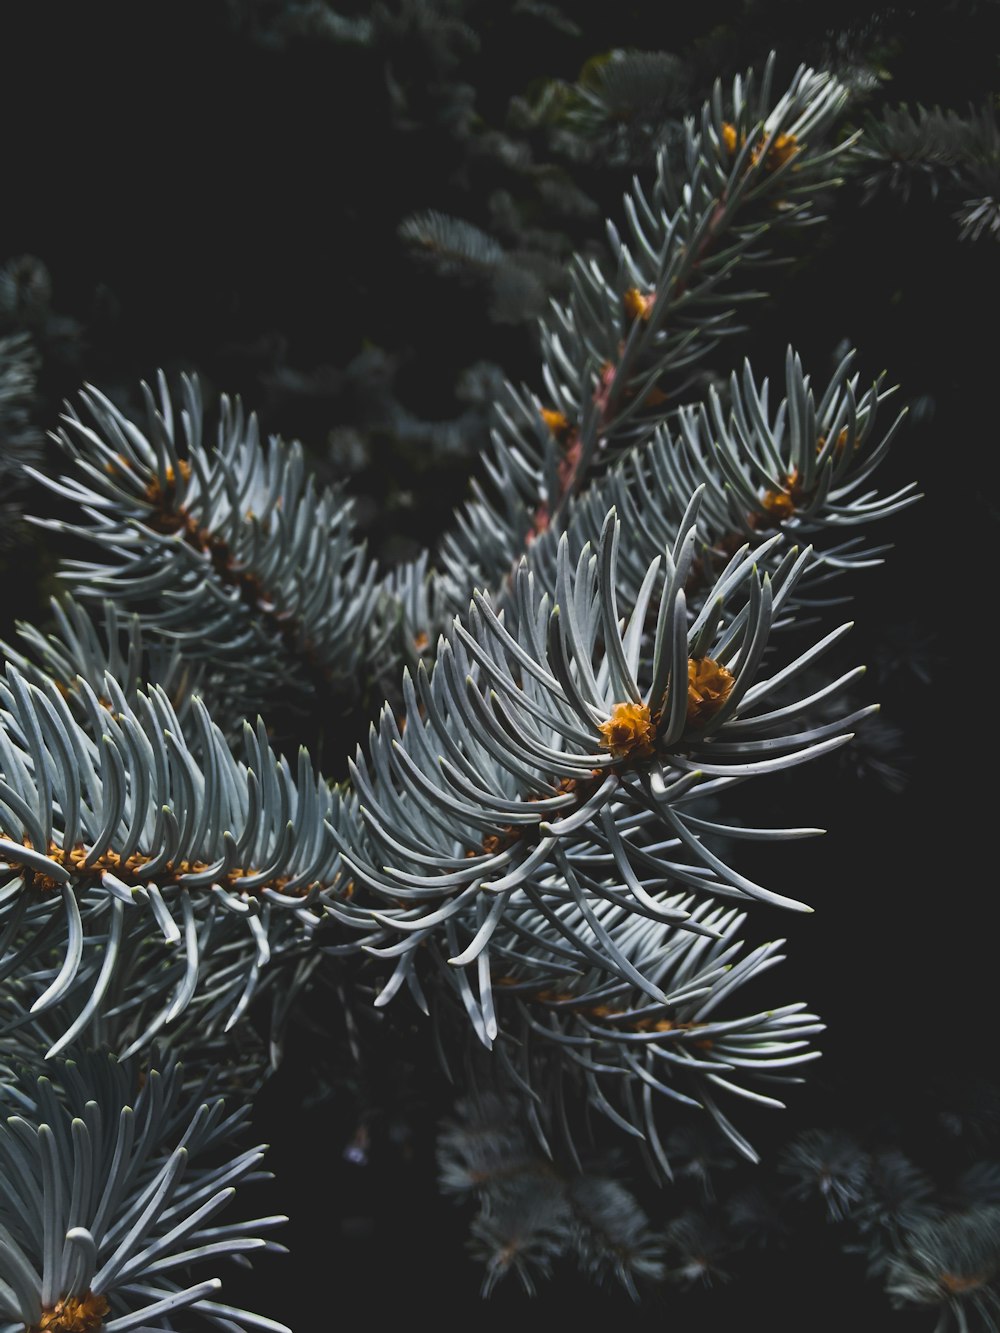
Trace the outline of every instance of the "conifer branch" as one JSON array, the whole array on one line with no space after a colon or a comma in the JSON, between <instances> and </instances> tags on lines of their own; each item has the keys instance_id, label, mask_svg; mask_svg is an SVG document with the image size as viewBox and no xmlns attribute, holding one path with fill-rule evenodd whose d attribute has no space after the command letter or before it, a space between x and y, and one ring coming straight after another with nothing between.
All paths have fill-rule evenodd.
<instances>
[{"instance_id":1,"label":"conifer branch","mask_svg":"<svg viewBox=\"0 0 1000 1333\"><path fill-rule=\"evenodd\" d=\"M223 1326L245 1333L291 1333L286 1325L253 1312L221 1306L212 1299L223 1283L194 1275L222 1257L284 1248L260 1236L288 1219L278 1215L237 1223L218 1219L241 1184L260 1178L264 1147L229 1154L250 1108L227 1111L221 1100L205 1101L182 1091L181 1068L174 1059L150 1070L96 1055L51 1066L46 1077L20 1080L1 1094L10 1113L0 1129L0 1325L6 1333L121 1333L138 1328L180 1329L191 1312L214 1324L223 1310L230 1321Z\"/></svg>"},{"instance_id":2,"label":"conifer branch","mask_svg":"<svg viewBox=\"0 0 1000 1333\"><path fill-rule=\"evenodd\" d=\"M272 437L262 443L255 416L245 417L241 403L223 397L215 443L209 443L197 381L186 376L178 414L161 374L157 397L143 384L147 419L145 432L95 388L84 389L80 400L93 425L71 410L54 436L74 468L61 480L27 469L44 485L78 508L85 522L36 518L38 525L87 539L100 549L100 561L67 560L63 571L78 597L113 600L120 610L135 609L145 629L180 643L186 655L238 675L245 693L255 688L262 703L279 673L289 689L355 690L358 669L371 642L367 637L375 600L376 568L351 538L351 504L329 489L319 492L306 467L302 446Z\"/></svg>"}]
</instances>

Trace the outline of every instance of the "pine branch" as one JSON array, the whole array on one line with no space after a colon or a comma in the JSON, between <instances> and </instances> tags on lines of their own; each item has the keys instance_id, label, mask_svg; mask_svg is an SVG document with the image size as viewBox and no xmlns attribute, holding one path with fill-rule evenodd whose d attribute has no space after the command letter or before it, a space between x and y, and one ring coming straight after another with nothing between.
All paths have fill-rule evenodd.
<instances>
[{"instance_id":1,"label":"pine branch","mask_svg":"<svg viewBox=\"0 0 1000 1333\"><path fill-rule=\"evenodd\" d=\"M737 554L690 623L683 590L694 558L696 523L648 569L635 603L619 603L616 569L620 522L611 511L596 552L586 545L574 566L562 539L554 607L522 564L513 632L482 595L440 646L435 669L404 676L405 728L387 710L351 769L362 836L333 834L361 892L349 901L327 902L329 912L393 969L375 1003L385 1006L404 985L427 1013L426 983L450 986L482 1045L502 1051L510 1035L510 996L517 1006L513 1048L527 1050L526 1030L566 1047L555 1069L583 1067L582 1094L623 1128L639 1115L644 1136L656 1142L650 1107L639 1084L676 1097L663 1074L637 1061L630 1045L642 1046L653 1065L679 1042L715 1041L728 1027L702 1032L705 1014L739 982L775 961L775 944L753 951L738 965L716 940L730 943L736 917L710 906L715 894L808 911L742 875L714 850L720 839L803 837L816 829L743 829L698 814L697 796L826 754L850 738L846 729L872 710L866 709L817 727L799 721L811 698L773 710L770 697L841 636L837 630L763 681L757 678L771 626L809 558L790 551L771 580L745 550ZM733 1067L799 1062L801 1038L819 1029L795 1005L737 1023L749 1043ZM706 1105L743 1152L753 1152L715 1104L700 1076L733 1087L705 1058L680 1055L675 1062L695 1076L696 1088L678 1099ZM647 645L648 683L637 683L643 637L660 567L659 611ZM612 1068L616 1093L629 1098L624 1114L612 1107L597 1075ZM689 948L705 968L691 981L684 960ZM541 1018L519 1003L524 994L542 1002ZM520 1087L531 1088L530 1071L518 1070ZM592 1067L577 1048L596 1048ZM689 980L696 1007L684 1008Z\"/></svg>"},{"instance_id":2,"label":"pine branch","mask_svg":"<svg viewBox=\"0 0 1000 1333\"><path fill-rule=\"evenodd\" d=\"M96 696L101 697L106 674L116 679L128 704L135 708L139 691L154 683L163 690L186 733L193 740L197 732L189 728L194 698L198 696L216 719L224 719L229 733L242 734L243 718L252 711L258 691L240 692L247 682L238 675L213 670L211 662L190 660L176 641L143 632L141 615L134 612L123 615L109 598L92 608L101 618L92 620L89 608L67 593L49 600L53 627L47 632L25 621L15 627L24 650L0 639L0 651L32 685L52 681L81 721L88 715L80 696L76 678L81 677ZM230 726L230 719L239 719L236 726Z\"/></svg>"},{"instance_id":3,"label":"pine branch","mask_svg":"<svg viewBox=\"0 0 1000 1333\"><path fill-rule=\"evenodd\" d=\"M181 1329L190 1312L241 1333L291 1333L287 1326L264 1316L224 1306L213 1299L222 1284L218 1278L196 1279L193 1271L218 1258L284 1248L258 1236L287 1220L279 1215L242 1222L216 1221L236 1193L235 1186L261 1177L262 1146L233 1153L233 1142L246 1121L247 1106L228 1113L221 1101L203 1101L182 1092L180 1065L171 1060L157 1070L96 1055L52 1066L47 1077L21 1080L1 1094L12 1114L0 1128L0 1323L5 1333L95 1333L121 1333L134 1328Z\"/></svg>"},{"instance_id":4,"label":"pine branch","mask_svg":"<svg viewBox=\"0 0 1000 1333\"><path fill-rule=\"evenodd\" d=\"M57 480L27 469L43 484L79 509L83 522L35 518L39 526L85 539L99 547L100 561L67 560L63 572L80 598L114 601L119 610L134 609L141 617L143 630L179 642L186 656L240 676L240 689L266 703L276 676L283 678L285 694L357 690L357 674L371 645L368 630L375 604L376 569L350 537L351 505L332 490L319 491L307 471L302 446L272 437L262 444L255 416L245 417L241 403L223 398L214 446L208 442L197 381L184 378L179 423L162 374L158 402L145 384L146 434L94 387L80 395L93 426L71 411L54 437L74 466L73 473Z\"/></svg>"},{"instance_id":5,"label":"pine branch","mask_svg":"<svg viewBox=\"0 0 1000 1333\"><path fill-rule=\"evenodd\" d=\"M191 702L196 747L190 746L164 691L154 686L130 705L117 681L106 675L104 703L80 676L75 686L88 720L79 723L54 683L29 684L10 663L0 693L0 873L2 880L0 963L4 977L32 968L39 991L30 1008L36 1014L60 1004L70 1011L65 1028L48 1054L67 1048L100 1012L131 995L129 1021L144 1016L126 1051L138 1050L195 1002L203 1034L233 1025L252 1000L272 959L300 948L321 918L315 907L321 886L329 894L348 890L328 821L342 823L343 796L314 773L307 751L300 750L297 774L272 751L261 723L244 729L245 762L237 761L200 700Z\"/></svg>"},{"instance_id":6,"label":"pine branch","mask_svg":"<svg viewBox=\"0 0 1000 1333\"><path fill-rule=\"evenodd\" d=\"M542 328L542 377L549 402L540 409L528 390L510 387L495 416L484 486L478 483L441 549L441 567L464 598L470 586L498 587L533 537L553 520L558 523L593 471L648 434L673 411L690 369L724 337L740 330L731 308L759 294L733 288L732 276L774 260L770 234L819 222L816 199L839 181L833 170L854 139L826 147L825 141L846 103L847 91L828 75L800 67L784 95L772 101L770 61L758 87L752 72L736 80L727 100L719 83L698 118L685 122L684 174L677 179L663 151L651 197L637 181L625 201L631 245L609 223L609 241L617 268L614 276L579 256L572 265L570 302L554 309Z\"/></svg>"},{"instance_id":7,"label":"pine branch","mask_svg":"<svg viewBox=\"0 0 1000 1333\"><path fill-rule=\"evenodd\" d=\"M988 100L963 115L954 110L919 106L912 110L905 104L888 108L879 116L867 116L863 136L854 148L848 165L861 177L867 203L885 187L894 191L907 203L917 186L923 187L933 199L942 194L962 203L954 215L960 224L960 240L977 240L985 234L1000 239L1000 130L994 100Z\"/></svg>"}]
</instances>

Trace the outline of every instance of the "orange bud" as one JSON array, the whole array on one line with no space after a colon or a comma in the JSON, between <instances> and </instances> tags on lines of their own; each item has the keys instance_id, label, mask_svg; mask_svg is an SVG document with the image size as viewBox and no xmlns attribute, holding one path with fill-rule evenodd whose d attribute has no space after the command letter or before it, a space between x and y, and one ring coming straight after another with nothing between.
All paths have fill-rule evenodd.
<instances>
[{"instance_id":1,"label":"orange bud","mask_svg":"<svg viewBox=\"0 0 1000 1333\"><path fill-rule=\"evenodd\" d=\"M648 705L628 701L615 705L608 720L598 726L602 734L601 748L608 750L617 758L624 758L631 755L646 756L652 753L655 732Z\"/></svg>"},{"instance_id":2,"label":"orange bud","mask_svg":"<svg viewBox=\"0 0 1000 1333\"><path fill-rule=\"evenodd\" d=\"M70 1297L57 1301L53 1307L44 1311L37 1325L33 1326L31 1333L94 1333L102 1327L104 1316L109 1312L109 1302L105 1296L88 1292L84 1297Z\"/></svg>"},{"instance_id":3,"label":"orange bud","mask_svg":"<svg viewBox=\"0 0 1000 1333\"><path fill-rule=\"evenodd\" d=\"M637 287L630 287L623 295L623 305L628 316L632 319L640 318L644 320L648 319L656 297L655 290L643 294Z\"/></svg>"},{"instance_id":4,"label":"orange bud","mask_svg":"<svg viewBox=\"0 0 1000 1333\"><path fill-rule=\"evenodd\" d=\"M688 659L688 691L687 720L689 725L703 726L719 711L731 692L735 678L726 667L709 657Z\"/></svg>"},{"instance_id":5,"label":"orange bud","mask_svg":"<svg viewBox=\"0 0 1000 1333\"><path fill-rule=\"evenodd\" d=\"M767 151L763 164L766 171L773 171L781 166L800 150L796 136L788 134L779 134L774 139ZM750 158L755 166L760 162L767 136L754 148Z\"/></svg>"},{"instance_id":6,"label":"orange bud","mask_svg":"<svg viewBox=\"0 0 1000 1333\"><path fill-rule=\"evenodd\" d=\"M544 421L554 436L561 438L570 428L571 424L565 414L560 411L542 408L541 414Z\"/></svg>"},{"instance_id":7,"label":"orange bud","mask_svg":"<svg viewBox=\"0 0 1000 1333\"><path fill-rule=\"evenodd\" d=\"M834 443L834 453L838 454L842 452L846 446L849 434L849 429L845 426L840 431ZM827 441L827 437L822 435L818 438L817 445L817 453L821 452L825 446ZM859 442L856 438L853 448L857 449Z\"/></svg>"}]
</instances>

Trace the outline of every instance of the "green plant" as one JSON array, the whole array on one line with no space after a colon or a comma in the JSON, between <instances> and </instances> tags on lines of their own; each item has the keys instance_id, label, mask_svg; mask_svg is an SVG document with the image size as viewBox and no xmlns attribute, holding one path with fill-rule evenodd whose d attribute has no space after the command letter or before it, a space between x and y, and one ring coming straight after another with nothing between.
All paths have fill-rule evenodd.
<instances>
[{"instance_id":1,"label":"green plant","mask_svg":"<svg viewBox=\"0 0 1000 1333\"><path fill-rule=\"evenodd\" d=\"M311 478L304 450L261 433L238 401L223 401L213 430L194 379L143 387L144 417L88 385L53 434L66 468L26 468L54 508L34 517L67 554L50 627L21 625L0 692L3 1052L41 1166L24 1158L25 1131L10 1130L10 1153L24 1179L4 1200L0 1277L9 1327L63 1333L172 1323L180 1304L225 1328L282 1326L216 1303L206 1282L154 1290L148 1280L180 1234L123 1246L133 1214L151 1234L175 1150L171 1137L145 1142L153 1174L106 1232L89 1217L85 1135L127 1106L133 1069L157 1070L162 1050L237 1097L252 1095L332 975L353 1009L422 1009L466 1107L512 1119L509 1141L490 1131L477 1157L457 1132L441 1148L455 1190L482 1191L484 1165L507 1177L510 1152L536 1161L474 1224L491 1285L511 1270L529 1287L567 1247L594 1276L614 1275L629 1291L667 1271L667 1248L624 1185L585 1168L608 1135L635 1150L646 1178L666 1185L688 1154L671 1136L673 1108L700 1109L745 1159L756 1155L739 1122L740 1099L769 1107L809 1059L822 1022L801 1003L736 1004L782 956L780 939L745 947L742 930L775 910L809 910L739 869L740 842L769 846L820 830L748 825L739 799L750 780L817 760L848 743L876 706L857 696L863 669L838 664L848 624L828 622L843 587L885 556L868 529L917 500L912 484L880 492L874 480L900 425L882 376L864 384L847 354L820 388L789 348L781 396L746 363L705 389L699 373L728 337L752 328L750 275L776 265L786 239L817 224L858 139L841 130L848 90L833 76L804 67L776 94L771 63L715 90L609 228L608 262L579 258L541 331L537 383L504 386L480 475L438 549L383 571L354 534L351 500ZM78 1057L65 1101L30 1092L23 1076ZM371 723L365 742L330 780L313 760L350 747L357 719ZM219 1254L223 1233L201 1231L189 1226L199 1245L172 1258L179 1269ZM311 752L296 744L322 717L324 730Z\"/></svg>"}]
</instances>

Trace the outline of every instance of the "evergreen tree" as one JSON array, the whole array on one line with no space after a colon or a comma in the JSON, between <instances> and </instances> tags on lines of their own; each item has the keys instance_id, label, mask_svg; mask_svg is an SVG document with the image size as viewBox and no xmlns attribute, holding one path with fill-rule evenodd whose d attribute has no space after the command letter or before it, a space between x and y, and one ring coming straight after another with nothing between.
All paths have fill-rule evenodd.
<instances>
[{"instance_id":1,"label":"evergreen tree","mask_svg":"<svg viewBox=\"0 0 1000 1333\"><path fill-rule=\"evenodd\" d=\"M950 5L936 15L733 2L712 26L630 5L592 19L555 4L393 0L374 6L215 1L153 17L117 6L46 35L46 6L14 7L9 119L46 89L67 129L59 141L31 120L11 151L51 184L11 187L0 269L0 474L5 482L0 707L0 1327L13 1333L292 1329L334 1322L350 1283L371 1303L452 1298L479 1321L566 1312L712 1327L758 1309L771 1326L1000 1330L997 1074L982 1024L991 952L980 885L988 864L988 692L981 690L982 575L995 539L984 296L997 265L995 67L982 48L997 5ZM914 53L932 34L942 45L930 72Z\"/></svg>"}]
</instances>

